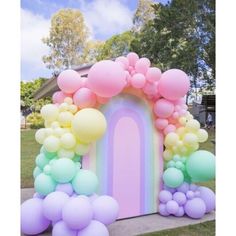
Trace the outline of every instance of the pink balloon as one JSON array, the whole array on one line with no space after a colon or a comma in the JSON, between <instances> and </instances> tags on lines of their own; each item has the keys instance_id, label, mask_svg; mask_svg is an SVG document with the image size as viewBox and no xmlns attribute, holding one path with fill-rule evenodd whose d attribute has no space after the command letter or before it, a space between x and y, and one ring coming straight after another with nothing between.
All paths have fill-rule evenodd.
<instances>
[{"instance_id":1,"label":"pink balloon","mask_svg":"<svg viewBox=\"0 0 236 236\"><path fill-rule=\"evenodd\" d=\"M59 104L63 103L65 98L68 97L72 97L72 95L70 94L66 94L61 91L58 91L53 94L52 99L54 104L58 103Z\"/></svg>"},{"instance_id":2,"label":"pink balloon","mask_svg":"<svg viewBox=\"0 0 236 236\"><path fill-rule=\"evenodd\" d=\"M81 87L82 87L83 83L83 80L77 72L73 70L69 69L68 70L62 71L57 78L57 83L59 88L65 93L73 93Z\"/></svg>"},{"instance_id":3,"label":"pink balloon","mask_svg":"<svg viewBox=\"0 0 236 236\"><path fill-rule=\"evenodd\" d=\"M109 98L106 98L97 96L97 101L101 104L106 104L109 100Z\"/></svg>"},{"instance_id":4,"label":"pink balloon","mask_svg":"<svg viewBox=\"0 0 236 236\"><path fill-rule=\"evenodd\" d=\"M158 86L160 94L165 98L171 100L175 100L185 96L188 91L190 86L190 82L188 77L186 73L181 70L177 69L170 69L163 73L159 82Z\"/></svg>"},{"instance_id":5,"label":"pink balloon","mask_svg":"<svg viewBox=\"0 0 236 236\"><path fill-rule=\"evenodd\" d=\"M169 124L164 130L164 134L166 135L171 132L173 132L177 129L176 128L173 124Z\"/></svg>"},{"instance_id":6,"label":"pink balloon","mask_svg":"<svg viewBox=\"0 0 236 236\"><path fill-rule=\"evenodd\" d=\"M121 57L116 58L115 62L117 62L121 63L121 64L123 68L124 70L125 68L125 70L129 68L129 62L127 58L123 56L119 56Z\"/></svg>"},{"instance_id":7,"label":"pink balloon","mask_svg":"<svg viewBox=\"0 0 236 236\"><path fill-rule=\"evenodd\" d=\"M144 75L140 73L138 73L134 74L131 78L131 85L135 88L143 88L146 82L145 76Z\"/></svg>"},{"instance_id":8,"label":"pink balloon","mask_svg":"<svg viewBox=\"0 0 236 236\"><path fill-rule=\"evenodd\" d=\"M128 52L127 58L129 62L129 65L134 67L136 63L139 59L139 57L136 53L132 52L130 52L129 54Z\"/></svg>"},{"instance_id":9,"label":"pink balloon","mask_svg":"<svg viewBox=\"0 0 236 236\"><path fill-rule=\"evenodd\" d=\"M129 66L128 68L128 72L131 73L134 69L134 67L133 66Z\"/></svg>"},{"instance_id":10,"label":"pink balloon","mask_svg":"<svg viewBox=\"0 0 236 236\"><path fill-rule=\"evenodd\" d=\"M143 92L148 95L153 95L153 96L158 93L157 87L156 84L148 82L147 81L143 89Z\"/></svg>"},{"instance_id":11,"label":"pink balloon","mask_svg":"<svg viewBox=\"0 0 236 236\"><path fill-rule=\"evenodd\" d=\"M175 119L179 118L179 113L178 112L174 112L173 115L174 120Z\"/></svg>"},{"instance_id":12,"label":"pink balloon","mask_svg":"<svg viewBox=\"0 0 236 236\"><path fill-rule=\"evenodd\" d=\"M135 65L135 69L137 73L141 73L145 75L147 72L151 64L149 59L147 58L140 58L136 63Z\"/></svg>"},{"instance_id":13,"label":"pink balloon","mask_svg":"<svg viewBox=\"0 0 236 236\"><path fill-rule=\"evenodd\" d=\"M155 124L156 128L160 130L161 130L167 127L168 123L168 120L166 119L158 118L157 120L156 118Z\"/></svg>"},{"instance_id":14,"label":"pink balloon","mask_svg":"<svg viewBox=\"0 0 236 236\"><path fill-rule=\"evenodd\" d=\"M174 101L173 101L175 105L180 105L180 106L186 103L186 99L183 97L182 97L178 99Z\"/></svg>"},{"instance_id":15,"label":"pink balloon","mask_svg":"<svg viewBox=\"0 0 236 236\"><path fill-rule=\"evenodd\" d=\"M96 103L96 96L90 89L86 88L81 88L74 94L73 98L74 104L80 108L93 107Z\"/></svg>"},{"instance_id":16,"label":"pink balloon","mask_svg":"<svg viewBox=\"0 0 236 236\"><path fill-rule=\"evenodd\" d=\"M171 116L174 111L174 107L173 103L165 99L160 99L155 103L154 108L154 113L160 118L167 118Z\"/></svg>"},{"instance_id":17,"label":"pink balloon","mask_svg":"<svg viewBox=\"0 0 236 236\"><path fill-rule=\"evenodd\" d=\"M179 112L180 117L181 116L184 116L187 112L185 109L181 109Z\"/></svg>"},{"instance_id":18,"label":"pink balloon","mask_svg":"<svg viewBox=\"0 0 236 236\"><path fill-rule=\"evenodd\" d=\"M89 71L88 76L87 84L90 89L96 94L99 96L104 97L111 97L116 95L120 93L123 89L126 84L126 76L125 72L117 63L110 60L103 60L105 61L101 61L94 64Z\"/></svg>"},{"instance_id":19,"label":"pink balloon","mask_svg":"<svg viewBox=\"0 0 236 236\"><path fill-rule=\"evenodd\" d=\"M152 67L148 69L146 75L146 77L147 81L152 82L158 81L161 77L161 71L160 69L155 67Z\"/></svg>"},{"instance_id":20,"label":"pink balloon","mask_svg":"<svg viewBox=\"0 0 236 236\"><path fill-rule=\"evenodd\" d=\"M174 111L175 110L177 112L181 110L181 106L179 105L175 105Z\"/></svg>"}]
</instances>

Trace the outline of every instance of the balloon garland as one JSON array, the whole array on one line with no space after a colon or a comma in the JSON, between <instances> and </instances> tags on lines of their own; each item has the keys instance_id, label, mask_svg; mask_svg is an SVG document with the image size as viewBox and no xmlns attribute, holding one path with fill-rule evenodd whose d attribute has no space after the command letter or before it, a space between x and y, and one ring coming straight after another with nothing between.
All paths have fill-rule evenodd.
<instances>
[{"instance_id":1,"label":"balloon garland","mask_svg":"<svg viewBox=\"0 0 236 236\"><path fill-rule=\"evenodd\" d=\"M165 149L163 153L165 168L163 175L163 189L159 195L159 213L164 216L173 215L179 217L185 214L192 218L201 218L205 214L215 209L215 193L208 188L198 186L192 183L211 180L215 178L215 156L210 152L198 149L200 144L208 139L208 134L205 130L200 128L200 123L189 113L184 97L189 90L190 84L189 78L183 71L176 69L170 69L163 73L157 67L152 67L148 58L141 58L135 53L131 52L126 57L122 56L113 61L106 60L95 63L89 71L87 78L83 78L75 71L69 69L61 72L57 79L58 88L62 89L53 94L53 104L48 104L42 107L41 114L45 122L45 128L39 129L35 135L35 139L42 147L35 161L36 165L33 174L35 180L34 185L36 192L32 199L25 201L21 207L21 228L23 233L29 235L39 234L47 229L50 223L53 227L52 236L109 236L106 226L114 222L118 218L119 207L117 201L109 196L99 196L95 194L98 184L97 176L92 172L81 168L80 162L82 157L89 152L91 143L101 138L106 130L106 120L103 114L96 109L99 105L107 103L111 97L118 95L126 88L130 87L142 91L153 105L153 110L155 118L155 126L159 132L163 134Z\"/></svg>"}]
</instances>

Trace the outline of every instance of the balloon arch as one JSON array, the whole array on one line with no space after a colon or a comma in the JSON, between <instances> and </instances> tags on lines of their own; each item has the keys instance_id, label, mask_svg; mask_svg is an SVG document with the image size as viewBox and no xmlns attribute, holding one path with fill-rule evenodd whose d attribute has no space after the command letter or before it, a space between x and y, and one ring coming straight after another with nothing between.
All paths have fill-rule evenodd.
<instances>
[{"instance_id":1,"label":"balloon arch","mask_svg":"<svg viewBox=\"0 0 236 236\"><path fill-rule=\"evenodd\" d=\"M141 58L135 53L131 52L126 57L122 56L113 61L106 60L95 63L89 71L87 78L81 78L77 72L69 69L61 72L57 79L58 86L61 90L53 94L53 104L48 104L42 107L41 114L45 122L45 128L39 129L35 135L35 139L42 147L36 159L36 166L33 173L35 181L34 186L36 192L32 198L24 202L21 207L21 228L23 233L29 235L39 234L47 229L51 223L53 227L52 236L109 236L106 226L112 223L117 219L119 212L119 204L115 199L108 195L99 196L95 194L98 184L98 178L94 173L81 167L81 160L89 151L91 143L101 138L106 130L107 124L104 115L97 109L101 104L105 104L113 97L130 88L136 91L142 92L153 107L156 128L164 137L164 145L163 158L165 162L163 177L163 188L160 192L157 200L159 204L159 213L164 216L172 215L179 217L186 215L197 220L215 209L215 193L208 188L192 184L215 179L215 157L211 152L199 150L199 143L205 142L208 138L208 134L205 130L200 128L200 124L190 113L184 99L190 87L189 77L182 71L178 69L171 69L162 73L157 67L150 67L151 63L148 58Z\"/></svg>"}]
</instances>

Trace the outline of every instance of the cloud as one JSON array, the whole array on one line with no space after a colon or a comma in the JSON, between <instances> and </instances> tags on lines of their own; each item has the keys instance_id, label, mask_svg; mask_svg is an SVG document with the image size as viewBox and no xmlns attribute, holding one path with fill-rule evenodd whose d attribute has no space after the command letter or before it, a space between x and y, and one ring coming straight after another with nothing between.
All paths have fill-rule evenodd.
<instances>
[{"instance_id":1,"label":"cloud","mask_svg":"<svg viewBox=\"0 0 236 236\"><path fill-rule=\"evenodd\" d=\"M50 75L50 71L47 69L42 61L42 56L48 53L49 49L42 41L41 39L49 34L50 20L46 19L40 15L34 14L30 10L21 9L21 55L22 75L22 79L26 80L30 80L36 77Z\"/></svg>"},{"instance_id":2,"label":"cloud","mask_svg":"<svg viewBox=\"0 0 236 236\"><path fill-rule=\"evenodd\" d=\"M133 12L129 8L124 2L116 0L95 0L91 2L82 0L84 1L80 1L81 6L80 10L84 13L85 20L94 38L102 39L106 39L110 37L115 34L118 34L130 29L132 26L132 22Z\"/></svg>"}]
</instances>

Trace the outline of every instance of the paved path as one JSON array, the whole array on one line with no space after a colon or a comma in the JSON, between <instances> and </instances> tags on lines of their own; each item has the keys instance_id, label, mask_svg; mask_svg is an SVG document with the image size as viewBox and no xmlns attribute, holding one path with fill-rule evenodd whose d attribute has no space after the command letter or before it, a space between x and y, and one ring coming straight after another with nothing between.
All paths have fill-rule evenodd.
<instances>
[{"instance_id":1,"label":"paved path","mask_svg":"<svg viewBox=\"0 0 236 236\"><path fill-rule=\"evenodd\" d=\"M201 223L203 222L210 221L215 219L215 212L205 215L202 219L198 220L191 219L186 217L179 217L181 218L171 216L167 217L163 217L157 214L155 214L139 217L122 220L117 221L108 227L109 228L110 236L133 236L162 230L175 228L188 225ZM21 196L22 202L32 197L34 192L34 189L21 189ZM51 236L51 232L47 232L39 236Z\"/></svg>"}]
</instances>

